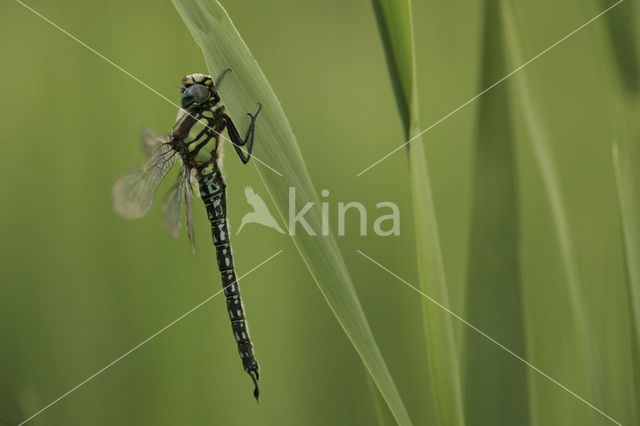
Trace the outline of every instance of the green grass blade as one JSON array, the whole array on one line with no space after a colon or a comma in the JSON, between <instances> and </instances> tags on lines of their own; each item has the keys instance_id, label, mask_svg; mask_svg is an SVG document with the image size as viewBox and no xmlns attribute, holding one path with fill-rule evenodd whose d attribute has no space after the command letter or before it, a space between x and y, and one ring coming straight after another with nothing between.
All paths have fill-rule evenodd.
<instances>
[{"instance_id":1,"label":"green grass blade","mask_svg":"<svg viewBox=\"0 0 640 426\"><path fill-rule=\"evenodd\" d=\"M248 111L255 111L258 101L264 105L257 127L256 157L284 175L280 176L264 165L254 162L261 177L283 221L288 224L289 207L289 187L296 187L296 212L308 202L320 204L290 126L282 108L266 78L222 6L215 0L174 0L173 2L202 50L209 69L214 76L230 66L234 72L226 78L220 94L232 116L241 116ZM412 424L374 338L361 306L345 264L333 237L310 236L305 232L299 232L292 238L311 274L337 319L357 351L398 423L402 425ZM321 219L319 209L311 209L305 217L313 229L321 230Z\"/></svg>"},{"instance_id":2,"label":"green grass blade","mask_svg":"<svg viewBox=\"0 0 640 426\"><path fill-rule=\"evenodd\" d=\"M410 0L374 0L373 3L385 48L386 56L401 115L404 121L406 134L410 136L418 133L420 129L417 95L415 53ZM449 301L431 187L423 143L419 137L411 143L410 156L411 178L419 276L422 291L448 307ZM423 305L425 332L429 354L428 359L440 422L445 425L464 425L464 420L458 359L453 328L449 314L424 298Z\"/></svg>"},{"instance_id":3,"label":"green grass blade","mask_svg":"<svg viewBox=\"0 0 640 426\"><path fill-rule=\"evenodd\" d=\"M584 363L583 369L588 388L581 396L603 409L606 407L606 399L603 391L604 381L597 348L591 335L591 319L587 313L587 306L578 266L565 200L561 188L561 182L551 148L552 139L529 78L527 68L512 77L514 98L520 110L536 166L542 179L542 184L550 207L552 219L556 234L569 303L570 314L576 334L576 338L582 357L575 360ZM503 17L505 24L505 38L510 66L512 69L524 63L521 33L514 6L511 0L501 1Z\"/></svg>"},{"instance_id":4,"label":"green grass blade","mask_svg":"<svg viewBox=\"0 0 640 426\"><path fill-rule=\"evenodd\" d=\"M640 89L640 59L638 53L638 33L637 29L638 21L638 6L637 2L626 2L613 10L603 17L606 21L611 42L610 46L614 55L616 64L616 69L627 93L637 96ZM611 5L611 0L600 0L600 6L605 8Z\"/></svg>"},{"instance_id":5,"label":"green grass blade","mask_svg":"<svg viewBox=\"0 0 640 426\"><path fill-rule=\"evenodd\" d=\"M405 137L409 138L409 132L412 123L416 122L418 112L416 90L414 90L414 81L415 67L413 34L411 18L411 5L410 0L397 1L393 0L373 0L372 2L377 22L387 58L387 64L399 112L405 132Z\"/></svg>"},{"instance_id":6,"label":"green grass blade","mask_svg":"<svg viewBox=\"0 0 640 426\"><path fill-rule=\"evenodd\" d=\"M479 105L474 163L471 221L468 276L466 290L465 318L521 356L526 354L523 320L519 251L517 176L514 140L507 85L500 85L478 99ZM465 365L465 411L468 422L498 425L528 424L528 396L527 371L524 366L490 343L478 337L475 331L466 328L465 343L463 357ZM499 0L486 0L485 5L484 35L480 89L488 87L508 73L503 43L504 33ZM501 383L488 393L488 383Z\"/></svg>"},{"instance_id":7,"label":"green grass blade","mask_svg":"<svg viewBox=\"0 0 640 426\"><path fill-rule=\"evenodd\" d=\"M449 306L449 299L445 276L431 188L425 157L424 146L418 138L411 148L410 162L412 178L412 193L419 277L422 291L445 306ZM456 343L450 315L446 312L426 299L422 302L429 364L439 417L442 425L464 425L462 395Z\"/></svg>"},{"instance_id":8,"label":"green grass blade","mask_svg":"<svg viewBox=\"0 0 640 426\"><path fill-rule=\"evenodd\" d=\"M634 425L640 422L640 191L640 171L636 166L640 161L640 93L639 61L637 31L633 24L639 17L637 3L628 2L622 4L607 16L608 41L605 45L603 55L609 57L609 61L604 61L603 68L608 77L609 89L608 107L614 142L612 147L613 163L618 199L627 293L630 319L632 376L635 395L632 399L635 418Z\"/></svg>"},{"instance_id":9,"label":"green grass blade","mask_svg":"<svg viewBox=\"0 0 640 426\"><path fill-rule=\"evenodd\" d=\"M640 213L640 188L637 184L640 174L633 170L633 159L640 159L640 151L637 147L626 147L621 150L618 144L613 144L613 157L619 204L622 236L625 259L626 274L629 299L629 307L631 315L631 330L633 373L636 407L636 422L640 417L640 378L640 225L639 221ZM630 152L635 148L635 152Z\"/></svg>"},{"instance_id":10,"label":"green grass blade","mask_svg":"<svg viewBox=\"0 0 640 426\"><path fill-rule=\"evenodd\" d=\"M371 395L373 407L378 426L390 426L396 423L377 387L369 375L366 376L367 384Z\"/></svg>"},{"instance_id":11,"label":"green grass blade","mask_svg":"<svg viewBox=\"0 0 640 426\"><path fill-rule=\"evenodd\" d=\"M611 48L610 60L604 62L609 84L609 101L608 108L611 116L609 120L613 128L614 138L612 149L614 170L617 188L628 282L632 316L632 326L640 334L640 225L639 221L640 205L640 172L636 166L640 160L640 98L636 97L640 78L638 71L638 48L635 31L631 23L638 19L637 4L630 3L621 5L607 17L608 39L607 47ZM640 341L640 335L636 335L636 340ZM622 95L631 95L626 98Z\"/></svg>"}]
</instances>

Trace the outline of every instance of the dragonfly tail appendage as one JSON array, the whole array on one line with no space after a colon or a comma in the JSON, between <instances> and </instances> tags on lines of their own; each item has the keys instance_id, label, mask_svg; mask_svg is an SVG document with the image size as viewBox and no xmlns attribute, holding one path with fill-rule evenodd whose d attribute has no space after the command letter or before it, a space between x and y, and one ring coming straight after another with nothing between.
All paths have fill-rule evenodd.
<instances>
[{"instance_id":1,"label":"dragonfly tail appendage","mask_svg":"<svg viewBox=\"0 0 640 426\"><path fill-rule=\"evenodd\" d=\"M219 170L215 168L212 173L199 176L199 183L202 199L205 204L208 216L211 223L213 240L216 250L218 266L220 271L226 300L227 310L231 321L232 329L245 370L250 376L254 383L254 396L258 401L259 391L258 382L259 378L258 363L254 355L253 348L245 318L244 310L234 268L226 216L226 198L225 185Z\"/></svg>"}]
</instances>

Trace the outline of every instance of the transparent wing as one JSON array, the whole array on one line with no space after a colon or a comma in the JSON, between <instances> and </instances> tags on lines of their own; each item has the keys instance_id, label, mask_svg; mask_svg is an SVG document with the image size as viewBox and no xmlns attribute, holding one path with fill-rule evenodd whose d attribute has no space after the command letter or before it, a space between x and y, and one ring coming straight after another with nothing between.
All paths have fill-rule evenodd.
<instances>
[{"instance_id":1,"label":"transparent wing","mask_svg":"<svg viewBox=\"0 0 640 426\"><path fill-rule=\"evenodd\" d=\"M170 138L169 134L158 134L149 128L145 126L142 131L141 140L142 148L145 154L146 160L149 160L156 152L159 147L163 144L169 142Z\"/></svg>"},{"instance_id":2,"label":"transparent wing","mask_svg":"<svg viewBox=\"0 0 640 426\"><path fill-rule=\"evenodd\" d=\"M138 218L143 216L149 211L156 191L159 185L173 165L176 158L176 154L167 143L158 146L147 161L144 166L137 168L125 173L118 178L115 183L112 190L113 194L114 206L117 213L127 218Z\"/></svg>"},{"instance_id":3,"label":"transparent wing","mask_svg":"<svg viewBox=\"0 0 640 426\"><path fill-rule=\"evenodd\" d=\"M177 238L179 233L181 218L183 200L185 199L186 181L187 172L184 167L180 170L176 184L172 187L166 195L163 201L164 224L167 231L173 238Z\"/></svg>"},{"instance_id":4,"label":"transparent wing","mask_svg":"<svg viewBox=\"0 0 640 426\"><path fill-rule=\"evenodd\" d=\"M191 184L191 179L190 174L187 174L185 187L186 187L185 195L186 213L187 224L189 240L192 249L192 253L195 254L195 236L193 224L192 204L193 192L193 188Z\"/></svg>"}]
</instances>

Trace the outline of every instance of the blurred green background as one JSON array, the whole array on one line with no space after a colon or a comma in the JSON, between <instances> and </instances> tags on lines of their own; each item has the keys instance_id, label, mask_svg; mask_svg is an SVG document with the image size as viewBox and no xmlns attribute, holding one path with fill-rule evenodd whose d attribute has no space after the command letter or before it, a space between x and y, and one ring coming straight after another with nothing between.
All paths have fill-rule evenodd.
<instances>
[{"instance_id":1,"label":"blurred green background","mask_svg":"<svg viewBox=\"0 0 640 426\"><path fill-rule=\"evenodd\" d=\"M8 0L0 17L0 86L4 99L0 106L4 152L0 160L0 330L0 423L19 423L218 290L220 285L204 209L195 202L197 254L192 257L185 235L175 242L163 232L159 202L144 220L126 221L113 212L110 187L118 174L143 162L138 138L143 125L167 132L175 119L176 109L14 1ZM337 230L337 202L359 201L368 206L370 231L379 201L394 201L401 209L400 237L359 236L355 216L347 221L347 236L337 238L367 316L414 424L437 424L423 329L420 296L354 252L359 248L411 283L418 284L407 156L401 151L359 178L354 175L404 141L372 6L368 1L239 0L223 3L277 93L295 132L317 191L328 188L333 232ZM261 371L262 402L256 405L233 343L223 298L217 297L32 420L35 425L191 424L368 425L377 422L373 399L361 362L318 291L289 237L256 225L249 225L232 240L238 271L241 275L280 249L285 252L242 281L242 293ZM526 313L526 352L520 355L625 425L638 423L634 382L632 334L616 184L611 155L613 119L610 100L637 107L636 93L627 85L629 98L612 91L620 76L612 72L615 55L607 31L638 8L635 0L627 0L607 17L595 22L527 67L553 138L553 152L564 196L594 344L603 379L597 391L588 390L571 319L553 223L522 124L515 123L522 291ZM180 78L189 72L207 72L201 53L170 1L51 2L32 0L27 4L166 96L177 101ZM481 91L483 1L453 0L448 2L418 1L413 4L421 114L425 128ZM469 251L474 141L479 128L478 103L473 103L427 133L425 138L452 311L464 314L468 263L475 253ZM487 343L483 354L530 378L528 410L521 424L611 424L605 418L478 335L466 333L460 323L454 322L462 346ZM523 18L524 55L528 60L612 3L563 1L518 2ZM244 167L227 149L226 169L231 229L249 209L242 188L252 186L265 200L268 196L253 166ZM494 321L473 323L492 337ZM637 65L623 66L629 80L637 79ZM501 387L500 381L485 384L488 396ZM481 418L468 417L468 424L484 424Z\"/></svg>"}]
</instances>

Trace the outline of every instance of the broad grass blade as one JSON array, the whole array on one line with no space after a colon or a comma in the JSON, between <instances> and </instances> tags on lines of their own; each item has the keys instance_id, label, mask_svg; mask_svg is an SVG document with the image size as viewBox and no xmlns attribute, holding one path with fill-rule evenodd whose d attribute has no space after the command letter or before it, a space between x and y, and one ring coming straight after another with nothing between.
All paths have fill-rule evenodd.
<instances>
[{"instance_id":1,"label":"broad grass blade","mask_svg":"<svg viewBox=\"0 0 640 426\"><path fill-rule=\"evenodd\" d=\"M517 107L523 123L529 148L533 153L533 160L541 178L543 189L547 199L559 249L560 259L564 274L564 287L561 292L567 294L569 311L565 317L575 331L576 351L575 363L581 363L582 368L576 368L581 371L587 388L580 391L581 396L606 412L606 396L603 390L605 383L598 349L592 337L592 318L588 315L586 297L578 265L565 198L563 194L561 181L551 147L553 143L548 124L543 114L529 78L529 71L525 68L512 77L514 103ZM514 4L509 0L501 1L503 18L505 25L505 39L509 68L514 69L526 61L523 54L521 31ZM553 410L548 407L536 407L535 385L537 378L532 383L531 400L535 418L543 412L547 416L553 416ZM526 321L527 333L532 334L534 325L530 321ZM525 303L533 303L533 300L527 301L525 296ZM566 410L558 404L558 409ZM595 416L593 421L600 421ZM549 366L539 366L544 369Z\"/></svg>"},{"instance_id":2,"label":"broad grass blade","mask_svg":"<svg viewBox=\"0 0 640 426\"><path fill-rule=\"evenodd\" d=\"M409 138L420 131L416 78L415 48L410 0L372 0L384 46L388 65L401 117L405 126L405 135ZM413 206L416 236L418 267L421 290L447 307L449 301L430 181L422 139L418 138L411 143L410 160ZM440 308L423 298L424 327L428 350L428 359L439 417L442 425L464 425L464 420L459 369L455 338L450 316Z\"/></svg>"},{"instance_id":3,"label":"broad grass blade","mask_svg":"<svg viewBox=\"0 0 640 426\"><path fill-rule=\"evenodd\" d=\"M501 84L478 99L478 116L472 185L472 202L468 272L466 289L465 318L521 356L526 356L520 265L519 216L516 152L508 87ZM527 371L526 367L470 329L465 328L464 353L465 411L467 420L473 424L512 425L525 425L529 423ZM490 86L508 73L504 47L504 31L499 0L485 0L480 90ZM488 383L500 383L487 392Z\"/></svg>"}]
</instances>

